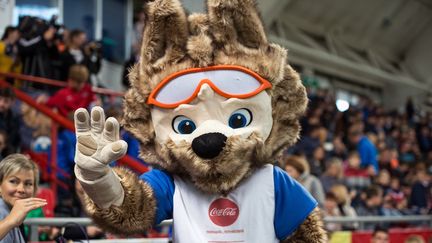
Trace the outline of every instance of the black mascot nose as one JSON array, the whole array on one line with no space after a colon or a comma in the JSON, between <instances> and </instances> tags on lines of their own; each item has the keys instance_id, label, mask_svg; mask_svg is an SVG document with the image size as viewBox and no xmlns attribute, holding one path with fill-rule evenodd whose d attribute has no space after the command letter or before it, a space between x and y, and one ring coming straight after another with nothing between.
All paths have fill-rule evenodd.
<instances>
[{"instance_id":1,"label":"black mascot nose","mask_svg":"<svg viewBox=\"0 0 432 243\"><path fill-rule=\"evenodd\" d=\"M227 138L226 136L220 133L207 133L195 138L192 142L192 148L195 153L200 157L206 159L211 159L219 155L220 153L223 149L225 145Z\"/></svg>"}]
</instances>

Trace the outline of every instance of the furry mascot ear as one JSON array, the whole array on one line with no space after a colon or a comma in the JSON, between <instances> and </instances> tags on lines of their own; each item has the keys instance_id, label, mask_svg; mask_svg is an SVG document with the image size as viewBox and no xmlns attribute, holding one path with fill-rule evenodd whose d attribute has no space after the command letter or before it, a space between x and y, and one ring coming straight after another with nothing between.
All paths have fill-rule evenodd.
<instances>
[{"instance_id":1,"label":"furry mascot ear","mask_svg":"<svg viewBox=\"0 0 432 243\"><path fill-rule=\"evenodd\" d=\"M169 167L157 154L155 150L154 135L154 129L151 120L150 111L151 107L146 102L146 101L152 89L167 75L175 71L183 69L191 66L190 61L185 65L175 65L182 62L187 54L186 47L189 32L187 18L179 0L156 0L145 3L145 11L147 19L144 28L141 50L140 60L130 71L129 78L132 88L125 94L123 123L125 128L141 141L141 155L147 162L162 163L165 168Z\"/></svg>"},{"instance_id":2,"label":"furry mascot ear","mask_svg":"<svg viewBox=\"0 0 432 243\"><path fill-rule=\"evenodd\" d=\"M263 148L257 155L256 161L263 164L268 163L282 150L288 146L292 145L297 141L300 128L298 118L305 112L307 105L307 98L305 89L300 80L299 74L286 63L287 55L287 51L283 48L276 44L268 43L264 28L261 20L254 0L208 0L207 4L208 8L209 22L211 27L210 31L213 35L214 41L221 51L215 55L215 63L233 64L245 66L253 70L269 80L274 85L271 91L273 111L273 126L272 131Z\"/></svg>"},{"instance_id":3,"label":"furry mascot ear","mask_svg":"<svg viewBox=\"0 0 432 243\"><path fill-rule=\"evenodd\" d=\"M208 0L207 4L210 30L209 31L214 41L214 64L223 64L243 66L256 72L268 80L274 85L282 80L287 53L285 49L276 44L268 43L266 35L254 0Z\"/></svg>"},{"instance_id":4,"label":"furry mascot ear","mask_svg":"<svg viewBox=\"0 0 432 243\"><path fill-rule=\"evenodd\" d=\"M211 31L214 36L216 43L226 46L242 44L244 47L256 49L268 45L266 35L256 7L256 3L251 0L231 0L227 1L221 0L208 0L207 4L208 8L208 12L212 29Z\"/></svg>"},{"instance_id":5,"label":"furry mascot ear","mask_svg":"<svg viewBox=\"0 0 432 243\"><path fill-rule=\"evenodd\" d=\"M147 20L144 29L142 44L141 48L140 69L142 71L149 71L153 73L167 64L171 64L183 58L186 52L185 48L188 36L188 28L186 15L179 0L156 0L150 2L145 5L147 16Z\"/></svg>"}]
</instances>

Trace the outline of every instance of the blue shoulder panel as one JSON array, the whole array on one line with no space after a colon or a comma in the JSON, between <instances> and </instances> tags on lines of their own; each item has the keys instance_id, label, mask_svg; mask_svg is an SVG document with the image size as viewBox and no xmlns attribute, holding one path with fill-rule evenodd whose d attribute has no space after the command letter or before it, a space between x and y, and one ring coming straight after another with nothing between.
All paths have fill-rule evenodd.
<instances>
[{"instance_id":1,"label":"blue shoulder panel","mask_svg":"<svg viewBox=\"0 0 432 243\"><path fill-rule=\"evenodd\" d=\"M175 188L173 179L171 175L164 171L156 169L150 171L141 175L140 178L146 182L152 187L153 191L156 201L157 205L155 221L155 225L161 223L163 220L172 218L173 208L173 197Z\"/></svg>"},{"instance_id":2,"label":"blue shoulder panel","mask_svg":"<svg viewBox=\"0 0 432 243\"><path fill-rule=\"evenodd\" d=\"M275 191L275 205L274 224L276 235L279 240L284 240L294 232L317 206L317 202L304 187L292 178L284 171L275 165L273 172Z\"/></svg>"}]
</instances>

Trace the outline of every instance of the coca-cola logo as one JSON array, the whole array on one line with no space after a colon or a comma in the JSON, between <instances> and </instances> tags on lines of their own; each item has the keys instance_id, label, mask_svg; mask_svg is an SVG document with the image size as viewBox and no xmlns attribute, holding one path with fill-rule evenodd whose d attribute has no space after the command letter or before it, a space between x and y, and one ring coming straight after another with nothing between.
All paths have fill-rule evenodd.
<instances>
[{"instance_id":1,"label":"coca-cola logo","mask_svg":"<svg viewBox=\"0 0 432 243\"><path fill-rule=\"evenodd\" d=\"M211 221L215 224L223 227L231 225L236 221L239 215L239 209L237 205L237 204L230 200L225 198L219 198L212 202L209 207L208 214Z\"/></svg>"}]
</instances>

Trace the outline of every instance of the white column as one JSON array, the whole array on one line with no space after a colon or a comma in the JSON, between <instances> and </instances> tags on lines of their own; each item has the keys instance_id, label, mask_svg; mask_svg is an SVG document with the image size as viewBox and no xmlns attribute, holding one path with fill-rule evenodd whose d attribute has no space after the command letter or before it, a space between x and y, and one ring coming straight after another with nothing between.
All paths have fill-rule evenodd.
<instances>
[{"instance_id":1,"label":"white column","mask_svg":"<svg viewBox=\"0 0 432 243\"><path fill-rule=\"evenodd\" d=\"M0 37L2 36L6 26L11 25L13 20L13 12L15 5L15 0L0 0Z\"/></svg>"},{"instance_id":2,"label":"white column","mask_svg":"<svg viewBox=\"0 0 432 243\"><path fill-rule=\"evenodd\" d=\"M126 17L125 23L126 27L125 32L125 58L126 60L130 57L131 53L132 38L133 30L133 0L127 0L126 5L125 12L126 10L125 19Z\"/></svg>"},{"instance_id":3,"label":"white column","mask_svg":"<svg viewBox=\"0 0 432 243\"><path fill-rule=\"evenodd\" d=\"M58 22L59 24L63 24L64 22L64 0L57 0L58 14Z\"/></svg>"},{"instance_id":4,"label":"white column","mask_svg":"<svg viewBox=\"0 0 432 243\"><path fill-rule=\"evenodd\" d=\"M101 0L94 0L95 6L95 30L94 37L95 35L95 40L101 40L102 38L102 33L103 15L103 1Z\"/></svg>"}]
</instances>

